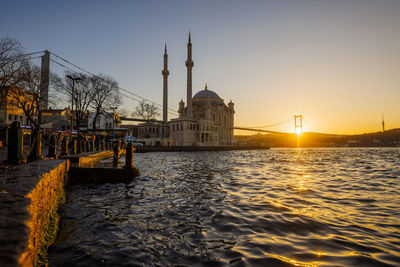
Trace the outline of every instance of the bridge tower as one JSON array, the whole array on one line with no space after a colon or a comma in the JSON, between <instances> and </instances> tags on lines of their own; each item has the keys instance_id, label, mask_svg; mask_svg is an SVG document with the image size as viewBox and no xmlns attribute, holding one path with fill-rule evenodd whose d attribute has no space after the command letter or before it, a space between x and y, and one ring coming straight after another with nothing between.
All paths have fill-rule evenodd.
<instances>
[{"instance_id":1,"label":"bridge tower","mask_svg":"<svg viewBox=\"0 0 400 267\"><path fill-rule=\"evenodd\" d=\"M295 132L297 133L301 133L302 131L303 121L303 119L302 115L296 115L294 116Z\"/></svg>"},{"instance_id":2,"label":"bridge tower","mask_svg":"<svg viewBox=\"0 0 400 267\"><path fill-rule=\"evenodd\" d=\"M48 107L49 84L50 74L50 52L47 50L44 51L44 56L41 57L41 68L40 89L40 106L47 109Z\"/></svg>"}]
</instances>

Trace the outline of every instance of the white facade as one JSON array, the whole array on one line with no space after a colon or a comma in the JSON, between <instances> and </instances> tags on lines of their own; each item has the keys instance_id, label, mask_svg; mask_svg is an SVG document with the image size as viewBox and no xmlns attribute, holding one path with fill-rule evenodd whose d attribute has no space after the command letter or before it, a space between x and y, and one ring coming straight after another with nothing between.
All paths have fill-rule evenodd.
<instances>
[{"instance_id":1,"label":"white facade","mask_svg":"<svg viewBox=\"0 0 400 267\"><path fill-rule=\"evenodd\" d=\"M187 107L185 107L182 100L179 104L179 118L173 119L169 122L170 128L170 136L173 141L173 145L180 146L218 146L231 145L233 141L234 113L234 104L231 102L226 105L223 100L215 92L208 90L207 85L206 88L196 94L192 99L192 116L190 119L187 113Z\"/></svg>"},{"instance_id":2,"label":"white facade","mask_svg":"<svg viewBox=\"0 0 400 267\"><path fill-rule=\"evenodd\" d=\"M94 122L95 116L96 116L96 112L93 112L89 114L88 119L88 129L93 129L93 123L95 123L95 129L101 130L106 129L111 129L115 127L117 125L113 125L114 121L114 114L112 113L102 112L101 111L97 117L96 122Z\"/></svg>"}]
</instances>

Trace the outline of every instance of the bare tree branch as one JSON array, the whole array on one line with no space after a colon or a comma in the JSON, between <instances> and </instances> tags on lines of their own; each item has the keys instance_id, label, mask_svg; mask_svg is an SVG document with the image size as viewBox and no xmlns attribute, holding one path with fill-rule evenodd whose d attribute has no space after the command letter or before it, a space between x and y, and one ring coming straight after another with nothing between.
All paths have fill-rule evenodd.
<instances>
[{"instance_id":1,"label":"bare tree branch","mask_svg":"<svg viewBox=\"0 0 400 267\"><path fill-rule=\"evenodd\" d=\"M135 111L133 111L131 115L134 117L135 117L147 120L152 120L156 119L156 117L160 115L160 112L158 110L158 109L154 104L150 104L148 103L144 100L142 100L136 108Z\"/></svg>"},{"instance_id":2,"label":"bare tree branch","mask_svg":"<svg viewBox=\"0 0 400 267\"><path fill-rule=\"evenodd\" d=\"M73 96L74 102L74 115L76 123L77 132L80 133L80 122L87 116L91 102L93 101L93 91L91 83L90 77L82 73L78 75L68 71L64 74L66 75L77 76L81 78L81 80L75 82L74 89L74 96L72 93L73 85L73 81L65 76L62 78L56 79L56 83L54 87L56 91L68 97L71 102Z\"/></svg>"},{"instance_id":3,"label":"bare tree branch","mask_svg":"<svg viewBox=\"0 0 400 267\"><path fill-rule=\"evenodd\" d=\"M95 114L93 126L93 132L96 128L96 122L99 115L102 110L110 110L120 104L121 100L119 92L118 82L111 77L101 74L90 78L91 87L93 91L93 96L92 101L89 106L94 110Z\"/></svg>"},{"instance_id":4,"label":"bare tree branch","mask_svg":"<svg viewBox=\"0 0 400 267\"><path fill-rule=\"evenodd\" d=\"M22 54L22 47L20 43L15 39L9 37L5 37L0 39L0 97L2 101L0 101L0 109L4 108L5 101L8 94L9 89L15 87L21 82L24 77L23 72L25 68L26 63L26 58Z\"/></svg>"}]
</instances>

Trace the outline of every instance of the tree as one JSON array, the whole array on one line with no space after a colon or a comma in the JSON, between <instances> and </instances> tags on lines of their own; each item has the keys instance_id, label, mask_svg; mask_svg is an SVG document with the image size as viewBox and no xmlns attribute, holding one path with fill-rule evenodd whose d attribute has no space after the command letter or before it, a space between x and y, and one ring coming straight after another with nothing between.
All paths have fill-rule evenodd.
<instances>
[{"instance_id":1,"label":"tree","mask_svg":"<svg viewBox=\"0 0 400 267\"><path fill-rule=\"evenodd\" d=\"M0 100L0 109L2 109L5 103L6 98L10 89L18 85L22 81L24 77L23 72L26 67L26 58L21 51L23 51L20 42L15 39L9 37L5 37L0 39Z\"/></svg>"},{"instance_id":2,"label":"tree","mask_svg":"<svg viewBox=\"0 0 400 267\"><path fill-rule=\"evenodd\" d=\"M16 108L21 109L26 116L28 121L32 128L32 134L35 138L32 143L32 147L36 146L37 150L31 149L30 155L28 155L28 160L36 160L40 151L40 141L41 113L41 107L40 105L42 97L41 92L41 71L39 67L30 63L26 61L22 70L23 79L20 80L16 86L12 87L8 90L8 96L10 99L9 104L11 108Z\"/></svg>"},{"instance_id":3,"label":"tree","mask_svg":"<svg viewBox=\"0 0 400 267\"><path fill-rule=\"evenodd\" d=\"M146 120L155 120L157 116L161 115L160 114L160 112L158 112L158 108L153 104L146 103L145 99L144 101L143 99L136 108L135 111L133 111L131 115L134 117L137 117Z\"/></svg>"},{"instance_id":4,"label":"tree","mask_svg":"<svg viewBox=\"0 0 400 267\"><path fill-rule=\"evenodd\" d=\"M119 92L118 82L111 77L100 74L101 75L90 77L90 84L92 92L92 100L89 106L94 110L95 114L92 128L94 132L96 129L96 122L99 115L102 110L110 110L121 103L121 100Z\"/></svg>"},{"instance_id":5,"label":"tree","mask_svg":"<svg viewBox=\"0 0 400 267\"><path fill-rule=\"evenodd\" d=\"M66 70L64 78L59 78L55 86L55 90L62 94L68 96L71 100L73 96L74 102L74 114L71 115L75 117L76 124L76 128L79 135L80 131L80 122L87 116L90 104L93 100L93 91L90 77L82 73L73 73ZM75 81L74 86L72 80L66 77L68 75L81 78L79 81ZM73 85L74 87L74 95L73 92Z\"/></svg>"},{"instance_id":6,"label":"tree","mask_svg":"<svg viewBox=\"0 0 400 267\"><path fill-rule=\"evenodd\" d=\"M122 108L117 112L119 113L121 117L127 117L128 115L128 110L126 108Z\"/></svg>"}]
</instances>

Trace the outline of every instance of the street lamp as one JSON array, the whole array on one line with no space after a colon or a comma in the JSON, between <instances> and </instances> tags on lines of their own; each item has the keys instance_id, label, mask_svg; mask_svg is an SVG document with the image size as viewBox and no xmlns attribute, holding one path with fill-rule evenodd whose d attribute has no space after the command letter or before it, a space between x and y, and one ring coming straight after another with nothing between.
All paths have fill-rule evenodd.
<instances>
[{"instance_id":1,"label":"street lamp","mask_svg":"<svg viewBox=\"0 0 400 267\"><path fill-rule=\"evenodd\" d=\"M72 80L72 91L71 108L71 123L70 136L70 140L72 140L73 123L73 106L74 100L75 86L75 82L81 80L81 78L79 77L73 77L70 75L66 75L67 78Z\"/></svg>"},{"instance_id":2,"label":"street lamp","mask_svg":"<svg viewBox=\"0 0 400 267\"><path fill-rule=\"evenodd\" d=\"M113 134L114 126L114 116L115 110L119 107L111 107L109 108L113 110L112 119L112 132Z\"/></svg>"}]
</instances>

